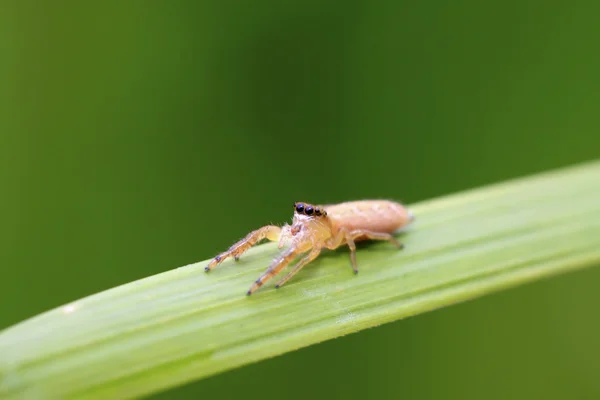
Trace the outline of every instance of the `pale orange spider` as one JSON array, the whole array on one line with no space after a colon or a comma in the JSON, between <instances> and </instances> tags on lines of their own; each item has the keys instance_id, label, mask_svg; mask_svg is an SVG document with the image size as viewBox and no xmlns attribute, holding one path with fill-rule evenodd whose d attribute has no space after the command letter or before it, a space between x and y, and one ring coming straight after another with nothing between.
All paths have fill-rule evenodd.
<instances>
[{"instance_id":1,"label":"pale orange spider","mask_svg":"<svg viewBox=\"0 0 600 400\"><path fill-rule=\"evenodd\" d=\"M286 224L282 227L271 225L265 226L252 232L213 259L205 269L208 272L230 256L237 261L241 255L252 246L264 239L278 242L281 249L287 242L291 242L290 247L274 260L269 267L248 290L247 295L251 295L266 282L277 274L298 256L307 253L284 278L279 281L275 287L279 288L301 269L318 256L323 248L334 250L345 243L349 246L351 262L354 272L358 273L355 242L361 240L386 240L403 249L403 245L396 240L392 233L411 222L414 218L413 214L401 204L386 200L365 200L322 206L317 206L301 202L294 203L294 215L292 225Z\"/></svg>"}]
</instances>

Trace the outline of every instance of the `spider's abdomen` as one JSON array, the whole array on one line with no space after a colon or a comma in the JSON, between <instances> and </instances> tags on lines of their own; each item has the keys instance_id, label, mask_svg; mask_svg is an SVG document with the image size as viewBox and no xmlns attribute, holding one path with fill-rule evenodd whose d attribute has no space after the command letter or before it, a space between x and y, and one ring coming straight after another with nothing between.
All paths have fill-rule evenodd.
<instances>
[{"instance_id":1,"label":"spider's abdomen","mask_svg":"<svg viewBox=\"0 0 600 400\"><path fill-rule=\"evenodd\" d=\"M325 208L332 223L336 229L345 228L350 231L357 230L367 230L377 232L381 232L392 233L411 222L414 218L411 212L401 204L393 201L385 200L363 200L361 201L355 201L326 206Z\"/></svg>"}]
</instances>

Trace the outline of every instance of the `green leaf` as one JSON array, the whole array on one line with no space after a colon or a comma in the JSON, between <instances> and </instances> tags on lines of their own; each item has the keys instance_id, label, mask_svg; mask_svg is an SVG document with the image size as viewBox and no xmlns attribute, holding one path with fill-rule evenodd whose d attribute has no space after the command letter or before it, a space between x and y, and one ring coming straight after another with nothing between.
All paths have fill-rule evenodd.
<instances>
[{"instance_id":1,"label":"green leaf","mask_svg":"<svg viewBox=\"0 0 600 400\"><path fill-rule=\"evenodd\" d=\"M228 260L210 274L204 272L205 261L127 284L65 305L0 332L0 398L121 398L145 395L326 340L556 274L600 264L600 161L427 201L410 206L417 218L415 224L400 237L407 247L401 252L387 242L360 246L357 255L360 273L353 275L347 250L326 253L310 264L279 290L275 290L272 281L249 298L244 293L278 251L274 243L254 247L238 263Z\"/></svg>"}]
</instances>

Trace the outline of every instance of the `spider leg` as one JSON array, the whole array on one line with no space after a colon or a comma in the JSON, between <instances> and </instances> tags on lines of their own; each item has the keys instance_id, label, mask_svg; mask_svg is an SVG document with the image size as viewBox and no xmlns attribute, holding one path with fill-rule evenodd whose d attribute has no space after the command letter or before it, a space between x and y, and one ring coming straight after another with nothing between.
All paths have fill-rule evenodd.
<instances>
[{"instance_id":1,"label":"spider leg","mask_svg":"<svg viewBox=\"0 0 600 400\"><path fill-rule=\"evenodd\" d=\"M356 262L356 247L354 241L347 230L346 228L341 228L334 237L330 238L325 244L326 248L333 250L339 247L345 242L348 246L350 250L350 256L353 269L355 274L358 273L358 270Z\"/></svg>"},{"instance_id":2,"label":"spider leg","mask_svg":"<svg viewBox=\"0 0 600 400\"><path fill-rule=\"evenodd\" d=\"M355 274L358 274L358 267L356 259L356 246L354 241L352 237L348 235L346 237L346 242L349 248L350 252L351 263L353 270Z\"/></svg>"},{"instance_id":3,"label":"spider leg","mask_svg":"<svg viewBox=\"0 0 600 400\"><path fill-rule=\"evenodd\" d=\"M321 252L321 247L314 247L310 252L310 253L300 260L288 274L276 284L275 288L279 288L283 285L301 269L307 264L314 260Z\"/></svg>"},{"instance_id":4,"label":"spider leg","mask_svg":"<svg viewBox=\"0 0 600 400\"><path fill-rule=\"evenodd\" d=\"M226 251L218 255L205 267L205 271L207 272L215 268L219 264L227 258L232 257L237 261L241 255L251 247L266 238L271 241L278 241L280 237L281 229L280 227L272 225L268 225L249 233L245 238L235 243Z\"/></svg>"},{"instance_id":5,"label":"spider leg","mask_svg":"<svg viewBox=\"0 0 600 400\"><path fill-rule=\"evenodd\" d=\"M291 229L290 225L286 224L281 228L281 232L279 236L278 245L278 249L282 249L291 236Z\"/></svg>"},{"instance_id":6,"label":"spider leg","mask_svg":"<svg viewBox=\"0 0 600 400\"><path fill-rule=\"evenodd\" d=\"M292 261L296 258L299 253L296 248L292 247L284 251L281 255L274 259L269 267L252 285L248 291L246 295L250 295L260 288L265 283L278 273L284 268Z\"/></svg>"},{"instance_id":7,"label":"spider leg","mask_svg":"<svg viewBox=\"0 0 600 400\"><path fill-rule=\"evenodd\" d=\"M358 273L358 268L356 260L356 248L354 242L356 240L362 240L366 239L371 240L385 240L390 242L400 249L404 247L400 242L398 242L394 236L388 233L382 232L377 232L366 230L355 230L348 233L346 237L346 240L350 249L351 260L355 275Z\"/></svg>"},{"instance_id":8,"label":"spider leg","mask_svg":"<svg viewBox=\"0 0 600 400\"><path fill-rule=\"evenodd\" d=\"M348 234L348 232L345 228L341 228L337 233L336 235L330 238L325 242L325 246L329 249L333 250L342 245Z\"/></svg>"},{"instance_id":9,"label":"spider leg","mask_svg":"<svg viewBox=\"0 0 600 400\"><path fill-rule=\"evenodd\" d=\"M348 234L354 239L383 240L390 242L400 249L401 249L405 246L397 240L392 234L383 232L377 232L366 230L354 230Z\"/></svg>"},{"instance_id":10,"label":"spider leg","mask_svg":"<svg viewBox=\"0 0 600 400\"><path fill-rule=\"evenodd\" d=\"M400 249L404 247L400 242L398 242L394 236L388 233L382 232L377 232L366 230L359 230L349 231L343 228L338 231L336 236L331 239L326 243L326 247L330 249L334 249L340 246L345 241L349 248L352 267L356 275L358 272L358 267L356 259L356 249L355 240L369 239L370 240L385 240L390 242Z\"/></svg>"}]
</instances>

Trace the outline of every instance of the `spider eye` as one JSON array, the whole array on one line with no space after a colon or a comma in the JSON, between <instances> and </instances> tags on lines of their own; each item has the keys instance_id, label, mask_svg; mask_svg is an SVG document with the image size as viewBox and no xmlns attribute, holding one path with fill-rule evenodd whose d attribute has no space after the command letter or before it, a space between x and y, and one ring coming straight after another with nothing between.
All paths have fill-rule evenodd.
<instances>
[{"instance_id":1,"label":"spider eye","mask_svg":"<svg viewBox=\"0 0 600 400\"><path fill-rule=\"evenodd\" d=\"M321 210L318 208L315 208L315 215L319 216L323 215L321 213Z\"/></svg>"},{"instance_id":2,"label":"spider eye","mask_svg":"<svg viewBox=\"0 0 600 400\"><path fill-rule=\"evenodd\" d=\"M304 205L301 203L297 204L296 205L296 211L299 213L303 213L304 209Z\"/></svg>"},{"instance_id":3,"label":"spider eye","mask_svg":"<svg viewBox=\"0 0 600 400\"><path fill-rule=\"evenodd\" d=\"M305 209L306 216L307 215L312 215L314 210L312 206L307 206Z\"/></svg>"}]
</instances>

